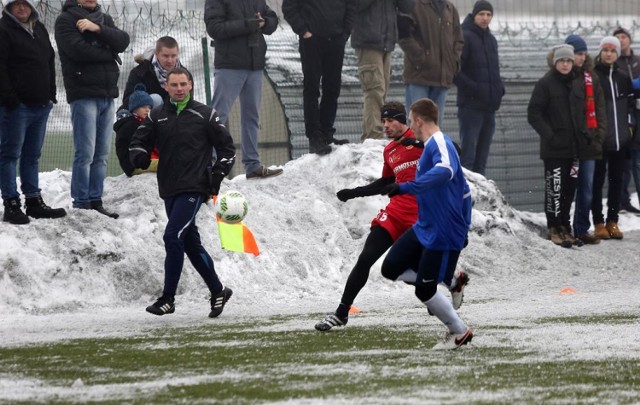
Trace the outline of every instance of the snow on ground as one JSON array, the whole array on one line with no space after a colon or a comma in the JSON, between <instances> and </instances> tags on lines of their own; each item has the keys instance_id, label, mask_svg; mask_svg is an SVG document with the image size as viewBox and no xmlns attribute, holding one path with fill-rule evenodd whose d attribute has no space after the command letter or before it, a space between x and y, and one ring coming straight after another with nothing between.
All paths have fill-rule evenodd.
<instances>
[{"instance_id":1,"label":"snow on ground","mask_svg":"<svg viewBox=\"0 0 640 405\"><path fill-rule=\"evenodd\" d=\"M0 222L0 341L4 347L73 338L138 334L164 325L181 326L197 325L207 322L208 290L188 263L182 276L175 315L159 318L145 313L144 307L154 301L162 289L164 252L162 236L166 218L154 174L106 179L104 198L105 206L121 214L116 221L94 212L72 209L69 194L70 172L55 171L41 174L41 186L45 200L52 206L68 208L69 216L55 220L35 220L23 227ZM622 213L619 223L626 239L566 250L547 242L543 214L518 212L508 206L493 182L467 171L475 202L469 246L461 254L460 266L469 272L472 280L460 315L476 330L475 346L522 345L554 358L572 351L572 358L600 359L640 353L640 343L624 330L635 325L617 325L590 328L581 324L545 325L522 337L517 331L501 330L483 335L481 325L534 325L539 318L623 314L637 314L640 307L638 260L640 217ZM243 175L224 181L222 190L233 189L243 192L251 204L245 223L253 230L263 254L256 256L220 250L212 205L204 205L196 219L205 245L213 257L222 282L236 292L221 318L224 322L283 314L315 313L319 315L336 307L347 276L362 247L371 220L388 199L382 196L361 198L342 203L334 196L338 189L366 184L381 175L383 142L369 140L362 144L343 145L327 156L306 155L285 165L283 175L272 179L247 181ZM416 310L421 307L405 284L393 284L380 276L379 261L371 272L370 281L354 304L365 312L389 308ZM313 325L306 322L285 322L280 328L310 329ZM381 320L364 317L350 323L349 328ZM563 288L574 288L575 294L561 294ZM409 323L424 318L409 316Z\"/></svg>"}]
</instances>

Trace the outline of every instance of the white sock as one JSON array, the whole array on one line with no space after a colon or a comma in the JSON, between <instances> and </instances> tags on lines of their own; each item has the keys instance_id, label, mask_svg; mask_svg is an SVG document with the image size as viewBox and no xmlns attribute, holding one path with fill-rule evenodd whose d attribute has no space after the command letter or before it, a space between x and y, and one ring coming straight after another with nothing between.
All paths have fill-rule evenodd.
<instances>
[{"instance_id":1,"label":"white sock","mask_svg":"<svg viewBox=\"0 0 640 405\"><path fill-rule=\"evenodd\" d=\"M435 295L430 299L424 302L423 302L432 313L442 322L446 325L451 333L456 334L463 334L468 328L455 311L451 302L447 297L438 290Z\"/></svg>"},{"instance_id":2,"label":"white sock","mask_svg":"<svg viewBox=\"0 0 640 405\"><path fill-rule=\"evenodd\" d=\"M412 284L416 284L415 283L417 276L417 272L411 269L408 269L403 272L395 281L402 281L407 282Z\"/></svg>"}]
</instances>

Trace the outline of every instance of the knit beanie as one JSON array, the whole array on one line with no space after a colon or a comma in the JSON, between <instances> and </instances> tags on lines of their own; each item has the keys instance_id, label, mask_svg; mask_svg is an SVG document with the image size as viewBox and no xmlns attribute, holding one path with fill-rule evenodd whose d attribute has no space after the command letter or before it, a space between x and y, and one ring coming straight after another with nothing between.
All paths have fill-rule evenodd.
<instances>
[{"instance_id":1,"label":"knit beanie","mask_svg":"<svg viewBox=\"0 0 640 405\"><path fill-rule=\"evenodd\" d=\"M622 27L618 27L613 33L612 36L616 36L619 34L623 34L627 36L629 39L631 43L632 41L632 37L629 31L626 29Z\"/></svg>"},{"instance_id":2,"label":"knit beanie","mask_svg":"<svg viewBox=\"0 0 640 405\"><path fill-rule=\"evenodd\" d=\"M574 53L587 52L587 45L584 39L578 35L573 34L568 36L565 40L565 44L568 44L574 47Z\"/></svg>"},{"instance_id":3,"label":"knit beanie","mask_svg":"<svg viewBox=\"0 0 640 405\"><path fill-rule=\"evenodd\" d=\"M2 1L3 6L6 10L10 4L15 2L17 0L2 0ZM32 10L35 10L36 8L33 0L24 0L28 3Z\"/></svg>"},{"instance_id":4,"label":"knit beanie","mask_svg":"<svg viewBox=\"0 0 640 405\"><path fill-rule=\"evenodd\" d=\"M479 12L483 11L487 11L491 12L492 15L493 13L493 8L490 2L485 0L478 0L474 5L472 12L472 17L475 17Z\"/></svg>"},{"instance_id":5,"label":"knit beanie","mask_svg":"<svg viewBox=\"0 0 640 405\"><path fill-rule=\"evenodd\" d=\"M573 46L567 44L564 44L553 47L553 65L555 66L558 60L565 59L569 59L575 61L574 50Z\"/></svg>"},{"instance_id":6,"label":"knit beanie","mask_svg":"<svg viewBox=\"0 0 640 405\"><path fill-rule=\"evenodd\" d=\"M154 103L152 98L146 91L146 87L141 82L134 87L134 91L132 93L129 97L129 111L133 113L136 109L142 106L148 105L153 107Z\"/></svg>"},{"instance_id":7,"label":"knit beanie","mask_svg":"<svg viewBox=\"0 0 640 405\"><path fill-rule=\"evenodd\" d=\"M619 39L614 36L607 36L602 39L600 43L600 48L599 46L600 51L605 48L609 48L614 47L619 57L621 54L621 45Z\"/></svg>"}]
</instances>

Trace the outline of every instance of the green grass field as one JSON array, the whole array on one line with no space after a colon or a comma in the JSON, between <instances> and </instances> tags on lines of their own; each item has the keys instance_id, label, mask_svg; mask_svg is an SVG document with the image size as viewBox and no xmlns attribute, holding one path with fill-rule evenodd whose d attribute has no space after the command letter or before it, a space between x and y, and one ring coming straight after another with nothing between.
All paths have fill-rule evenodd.
<instances>
[{"instance_id":1,"label":"green grass field","mask_svg":"<svg viewBox=\"0 0 640 405\"><path fill-rule=\"evenodd\" d=\"M234 322L221 318L198 326L178 327L155 327L145 334L116 338L75 339L52 343L0 349L0 375L34 388L34 396L19 403L45 402L50 403L88 402L95 403L218 403L234 404L271 402L304 403L637 403L640 392L640 366L637 359L621 357L607 360L573 357L569 347L566 353L537 351L519 343L514 337L564 325L594 328L638 323L638 316L624 314L583 318L546 318L518 328L484 324L476 333L477 344L454 351L430 351L442 334L442 326L426 317L422 310L414 310L408 321L390 325L385 319L394 314L378 312L353 317L352 325L325 333L316 332L311 326L318 319L316 315L244 319Z\"/></svg>"}]
</instances>

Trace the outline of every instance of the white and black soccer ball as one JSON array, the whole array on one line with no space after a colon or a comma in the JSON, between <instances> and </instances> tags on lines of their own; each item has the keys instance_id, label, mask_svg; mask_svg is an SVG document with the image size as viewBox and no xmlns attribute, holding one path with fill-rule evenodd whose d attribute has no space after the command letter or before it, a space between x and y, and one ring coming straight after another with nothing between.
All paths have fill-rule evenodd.
<instances>
[{"instance_id":1,"label":"white and black soccer ball","mask_svg":"<svg viewBox=\"0 0 640 405\"><path fill-rule=\"evenodd\" d=\"M246 216L248 212L248 204L247 200L243 194L237 191L233 191L229 190L218 196L215 206L216 214L222 221L229 223L237 223L242 221Z\"/></svg>"}]
</instances>

